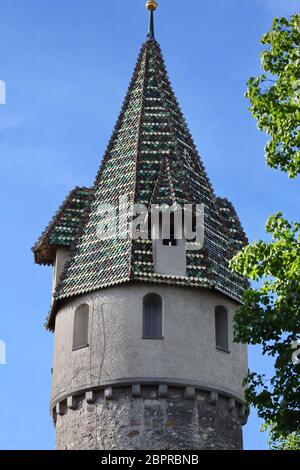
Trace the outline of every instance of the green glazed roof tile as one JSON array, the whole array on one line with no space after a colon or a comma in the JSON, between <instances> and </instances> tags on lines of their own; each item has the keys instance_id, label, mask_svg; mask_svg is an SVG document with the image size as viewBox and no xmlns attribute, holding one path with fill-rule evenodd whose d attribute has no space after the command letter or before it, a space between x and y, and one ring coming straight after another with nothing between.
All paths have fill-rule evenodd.
<instances>
[{"instance_id":1,"label":"green glazed roof tile","mask_svg":"<svg viewBox=\"0 0 300 470\"><path fill-rule=\"evenodd\" d=\"M77 187L71 191L54 216L32 249L34 253L36 263L46 265L52 265L55 260L55 251L57 247L71 248L89 213L94 193L93 189Z\"/></svg>"},{"instance_id":2,"label":"green glazed roof tile","mask_svg":"<svg viewBox=\"0 0 300 470\"><path fill-rule=\"evenodd\" d=\"M154 38L149 38L142 46L128 91L93 187L94 198L90 205L87 219L79 220L79 212L69 210L60 214L61 226L47 235L47 243L68 243L73 239L77 227L81 225L82 234L77 237L73 253L66 265L55 295L55 299L48 323L48 328L54 329L55 313L60 302L69 297L101 289L108 286L131 281L150 282L173 285L212 288L239 302L245 287L245 279L229 270L229 260L247 241L235 210L228 200L216 197L171 86L159 44ZM187 276L164 276L154 272L152 244L149 240L97 240L98 209L101 204L117 204L120 195L126 195L130 203L151 204L194 203L205 205L205 236L203 249L199 252L187 252Z\"/></svg>"}]
</instances>

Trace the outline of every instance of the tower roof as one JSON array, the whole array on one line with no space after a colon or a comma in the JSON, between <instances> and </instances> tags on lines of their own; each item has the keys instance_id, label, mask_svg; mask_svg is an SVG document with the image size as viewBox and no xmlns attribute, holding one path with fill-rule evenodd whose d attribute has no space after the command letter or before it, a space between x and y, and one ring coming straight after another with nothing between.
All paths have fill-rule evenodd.
<instances>
[{"instance_id":1,"label":"tower roof","mask_svg":"<svg viewBox=\"0 0 300 470\"><path fill-rule=\"evenodd\" d=\"M71 248L74 244L80 230L84 225L85 220L90 211L91 204L94 193L93 188L83 188L75 187L68 195L32 249L34 253L35 263L43 265L53 265L55 261L55 252L58 247L67 248Z\"/></svg>"},{"instance_id":2,"label":"tower roof","mask_svg":"<svg viewBox=\"0 0 300 470\"><path fill-rule=\"evenodd\" d=\"M245 286L245 279L229 270L229 260L247 241L235 210L229 201L216 197L170 83L160 47L154 36L153 15L154 9L150 9L150 27L148 36L140 51L128 91L93 187L94 198L89 208L89 214L82 222L80 229L82 233L77 239L72 255L66 265L55 293L55 299L48 324L49 329L54 328L54 316L58 303L67 298L122 283L134 281L144 281L214 289L239 302ZM185 276L155 274L151 240L110 239L102 240L97 237L97 228L99 221L99 206L103 204L118 204L120 195L126 195L130 203L139 203L148 206L152 203L161 204L177 203L181 205L194 203L205 204L205 236L203 249L199 251L187 251L187 270Z\"/></svg>"}]
</instances>

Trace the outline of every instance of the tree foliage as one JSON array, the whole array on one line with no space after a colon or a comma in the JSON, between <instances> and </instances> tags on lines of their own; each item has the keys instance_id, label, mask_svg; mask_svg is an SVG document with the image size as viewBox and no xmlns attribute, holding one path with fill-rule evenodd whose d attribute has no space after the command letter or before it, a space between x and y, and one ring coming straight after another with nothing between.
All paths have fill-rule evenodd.
<instances>
[{"instance_id":1,"label":"tree foliage","mask_svg":"<svg viewBox=\"0 0 300 470\"><path fill-rule=\"evenodd\" d=\"M281 436L276 438L277 433L276 432L276 425L270 423L266 423L261 427L261 431L264 432L269 431L269 439L268 444L271 450L286 450L293 451L300 450L300 433L296 432L290 434L285 437Z\"/></svg>"},{"instance_id":2,"label":"tree foliage","mask_svg":"<svg viewBox=\"0 0 300 470\"><path fill-rule=\"evenodd\" d=\"M250 101L252 114L257 120L259 129L266 132L271 138L265 148L267 163L271 168L278 168L288 173L290 177L296 177L300 172L300 50L300 14L294 14L290 20L283 18L275 19L271 31L264 35L261 40L262 44L266 47L261 57L261 64L264 74L258 77L249 79L246 96Z\"/></svg>"},{"instance_id":3,"label":"tree foliage","mask_svg":"<svg viewBox=\"0 0 300 470\"><path fill-rule=\"evenodd\" d=\"M297 339L300 328L300 224L290 224L283 218L281 213L269 218L266 228L268 234L272 234L272 242L259 241L246 247L233 259L231 264L233 269L255 281L261 281L261 287L247 290L244 295L243 304L237 311L235 319L235 340L254 345L262 345L263 354L273 357L275 362L275 375L269 379L254 372L249 373L247 380L247 397L251 404L257 408L259 416L267 421L275 422L277 431L284 434L293 432L300 428L300 366L293 365L291 344Z\"/></svg>"},{"instance_id":4,"label":"tree foliage","mask_svg":"<svg viewBox=\"0 0 300 470\"><path fill-rule=\"evenodd\" d=\"M259 283L259 288L252 287L245 292L242 306L237 311L235 319L235 340L254 345L262 345L263 354L274 358L274 374L270 377L250 371L245 381L249 403L257 408L259 416L268 423L272 423L271 437L275 445L286 445L298 439L300 430L300 365L293 365L291 344L300 338L300 223L288 223L281 213L269 217L265 230L272 238L270 242L260 241L247 246L232 260L231 265L233 270ZM262 70L269 74L249 79L246 96L250 99L252 115L257 119L259 129L265 131L271 138L266 148L267 164L273 168L278 168L295 178L300 172L300 155L299 151L300 133L300 15L293 15L290 19L282 18L274 20L272 30L262 37L262 43L267 46L262 55Z\"/></svg>"}]
</instances>

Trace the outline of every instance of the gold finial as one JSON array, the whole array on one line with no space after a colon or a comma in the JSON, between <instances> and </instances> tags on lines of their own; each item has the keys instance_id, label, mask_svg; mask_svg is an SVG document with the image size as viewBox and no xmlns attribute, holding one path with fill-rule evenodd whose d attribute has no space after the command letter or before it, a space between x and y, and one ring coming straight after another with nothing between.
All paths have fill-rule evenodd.
<instances>
[{"instance_id":1,"label":"gold finial","mask_svg":"<svg viewBox=\"0 0 300 470\"><path fill-rule=\"evenodd\" d=\"M158 3L154 0L148 0L146 4L147 9L151 11L155 11L157 9L158 5Z\"/></svg>"}]
</instances>

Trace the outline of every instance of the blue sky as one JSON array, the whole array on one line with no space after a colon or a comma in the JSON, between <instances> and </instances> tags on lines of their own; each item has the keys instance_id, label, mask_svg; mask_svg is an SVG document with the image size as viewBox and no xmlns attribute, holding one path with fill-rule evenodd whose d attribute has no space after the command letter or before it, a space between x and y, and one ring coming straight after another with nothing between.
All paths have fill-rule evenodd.
<instances>
[{"instance_id":1,"label":"blue sky","mask_svg":"<svg viewBox=\"0 0 300 470\"><path fill-rule=\"evenodd\" d=\"M0 79L7 83L7 105L0 105L0 167L2 267L1 271L2 307L0 315L0 338L7 344L7 366L0 366L0 449L54 449L54 432L48 410L53 336L42 328L50 305L51 270L34 265L30 249L69 190L78 185L90 185L93 181L119 111L147 26L147 14L143 0L16 0L0 0ZM213 0L206 2L191 0L161 0L156 16L156 35L162 47L172 83L217 194L228 197L236 207L250 240L264 238L264 225L269 214L281 210L291 219L298 218L299 182L266 167L263 150L266 140L257 130L243 96L247 79L259 73L260 36L269 29L274 16L291 14L299 10L298 0ZM245 447L249 449L266 449L266 436L259 433L259 422L253 411L245 430ZM270 370L271 362L262 359L259 350L250 348L250 366L257 370Z\"/></svg>"}]
</instances>

